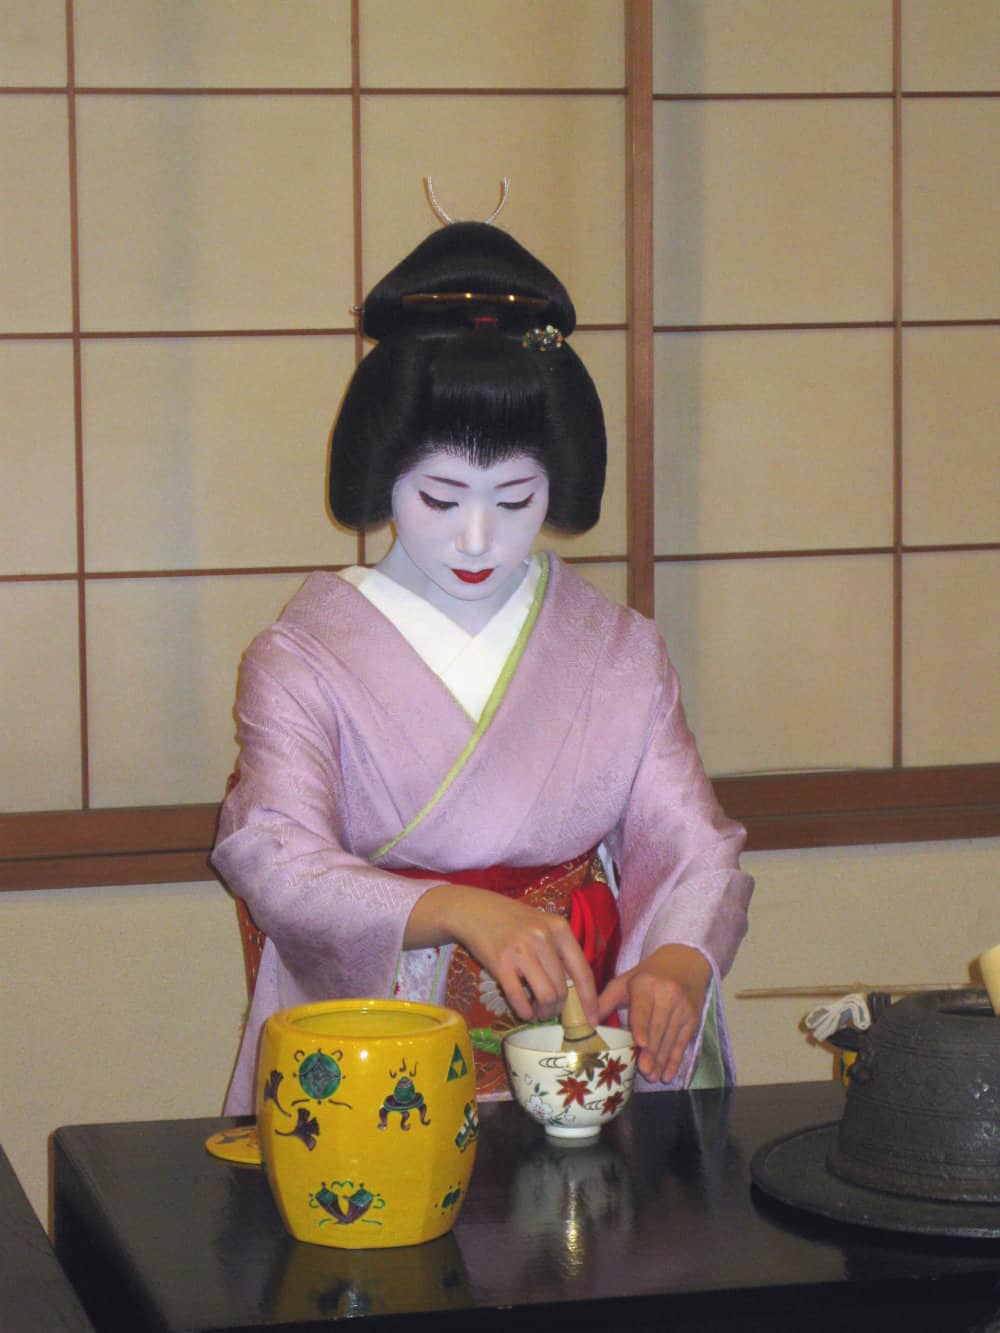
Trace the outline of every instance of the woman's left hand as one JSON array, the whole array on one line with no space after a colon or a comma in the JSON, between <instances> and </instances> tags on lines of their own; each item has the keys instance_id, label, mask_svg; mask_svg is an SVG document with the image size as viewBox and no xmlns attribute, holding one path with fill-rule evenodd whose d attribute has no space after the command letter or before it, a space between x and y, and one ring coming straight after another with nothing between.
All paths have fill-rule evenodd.
<instances>
[{"instance_id":1,"label":"woman's left hand","mask_svg":"<svg viewBox=\"0 0 1000 1333\"><path fill-rule=\"evenodd\" d=\"M711 965L698 950L686 945L670 944L660 947L635 967L613 979L597 997L601 1020L617 1009L627 1008L630 1029L639 1051L638 1069L647 1080L668 1083L676 1076L686 1049L698 1031L706 990L712 975Z\"/></svg>"}]
</instances>

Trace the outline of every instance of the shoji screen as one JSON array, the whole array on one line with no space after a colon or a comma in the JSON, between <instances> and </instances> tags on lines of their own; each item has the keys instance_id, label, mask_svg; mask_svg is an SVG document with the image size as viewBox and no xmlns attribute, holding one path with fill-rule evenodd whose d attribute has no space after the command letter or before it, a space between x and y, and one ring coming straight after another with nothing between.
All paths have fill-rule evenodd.
<instances>
[{"instance_id":1,"label":"shoji screen","mask_svg":"<svg viewBox=\"0 0 1000 1333\"><path fill-rule=\"evenodd\" d=\"M654 4L653 149L656 614L686 680L688 704L711 771L854 770L992 763L1000 754L1000 251L999 103L1000 8L975 1L885 0L659 0Z\"/></svg>"},{"instance_id":2,"label":"shoji screen","mask_svg":"<svg viewBox=\"0 0 1000 1333\"><path fill-rule=\"evenodd\" d=\"M265 0L196 4L170 0L1 0L0 10L0 594L0 887L204 878L217 803L235 757L231 714L239 654L312 568L379 558L386 534L358 543L324 513L324 452L339 398L359 354L353 309L370 283L435 225L420 183L428 173L452 216L485 217L506 175L514 182L501 223L553 265L578 301L580 347L607 407L611 460L604 516L594 533L556 546L609 593L656 615L683 676L689 713L729 809L749 821L755 846L966 835L1000 829L1000 518L997 411L1000 10L974 0L484 0Z\"/></svg>"},{"instance_id":3,"label":"shoji screen","mask_svg":"<svg viewBox=\"0 0 1000 1333\"><path fill-rule=\"evenodd\" d=\"M558 546L613 596L625 597L625 7L607 0L579 0L571 8L528 0L338 0L188 4L138 0L8 0L0 9L0 144L5 262L0 273L0 376L5 447L0 462L0 669L6 716L0 779L0 811L6 882L47 884L203 876L214 811L235 758L232 712L239 656L253 634L273 619L309 568L379 558L386 534L361 542L332 526L324 507L327 433L361 347L352 310L367 287L436 225L420 179L431 174L443 206L457 218L491 213L504 175L513 181L502 223L560 272L578 303L577 348L594 371L607 411L613 454L605 510L598 530Z\"/></svg>"}]
</instances>

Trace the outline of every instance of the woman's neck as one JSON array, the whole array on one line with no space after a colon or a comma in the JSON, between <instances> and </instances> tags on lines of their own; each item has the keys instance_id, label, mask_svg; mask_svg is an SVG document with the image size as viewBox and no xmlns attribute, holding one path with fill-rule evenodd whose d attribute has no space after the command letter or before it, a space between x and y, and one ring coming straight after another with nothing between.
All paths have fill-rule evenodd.
<instances>
[{"instance_id":1,"label":"woman's neck","mask_svg":"<svg viewBox=\"0 0 1000 1333\"><path fill-rule=\"evenodd\" d=\"M527 571L528 561L524 562L495 590L481 597L463 597L451 595L427 573L414 563L402 545L397 539L388 553L375 567L379 572L429 603L472 636L478 634L503 607L520 586Z\"/></svg>"}]
</instances>

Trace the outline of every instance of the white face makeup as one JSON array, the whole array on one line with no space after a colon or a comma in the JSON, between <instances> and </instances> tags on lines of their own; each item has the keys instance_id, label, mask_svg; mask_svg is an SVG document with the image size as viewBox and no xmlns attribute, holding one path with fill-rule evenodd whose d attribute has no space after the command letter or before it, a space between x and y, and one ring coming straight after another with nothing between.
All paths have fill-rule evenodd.
<instances>
[{"instance_id":1,"label":"white face makeup","mask_svg":"<svg viewBox=\"0 0 1000 1333\"><path fill-rule=\"evenodd\" d=\"M536 461L520 454L481 469L461 455L441 450L426 456L397 482L393 491L393 512L397 538L388 556L377 567L389 577L421 596L472 633L477 632L500 609L522 581L524 564L547 513L549 489L546 473Z\"/></svg>"}]
</instances>

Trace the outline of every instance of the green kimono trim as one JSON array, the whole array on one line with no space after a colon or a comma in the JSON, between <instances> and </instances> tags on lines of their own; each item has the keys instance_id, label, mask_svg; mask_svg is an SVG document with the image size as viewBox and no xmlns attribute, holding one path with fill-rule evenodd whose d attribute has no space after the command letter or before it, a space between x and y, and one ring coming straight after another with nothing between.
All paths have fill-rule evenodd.
<instances>
[{"instance_id":1,"label":"green kimono trim","mask_svg":"<svg viewBox=\"0 0 1000 1333\"><path fill-rule=\"evenodd\" d=\"M376 862L412 832L436 806L446 793L474 752L497 712L522 656L541 609L549 577L550 567L547 553L539 553L540 575L531 607L486 704L473 734L434 794L407 826L372 854L371 860Z\"/></svg>"},{"instance_id":2,"label":"green kimono trim","mask_svg":"<svg viewBox=\"0 0 1000 1333\"><path fill-rule=\"evenodd\" d=\"M726 1085L726 1074L718 1028L717 1001L716 985L713 979L711 986L711 995L704 1025L701 1046L689 1086L690 1089L721 1087Z\"/></svg>"}]
</instances>

